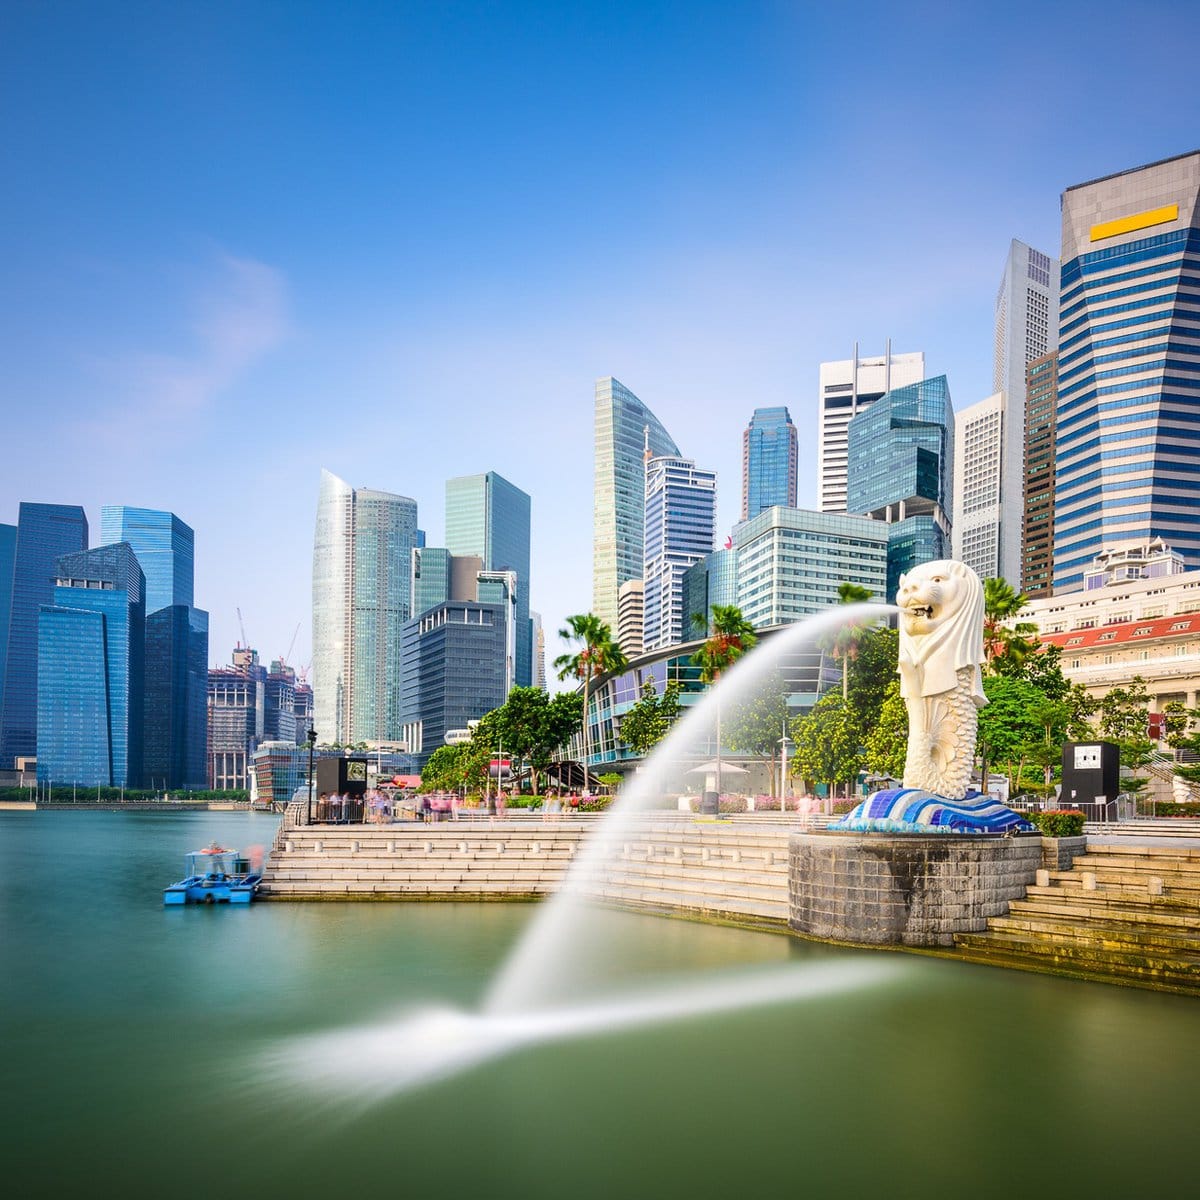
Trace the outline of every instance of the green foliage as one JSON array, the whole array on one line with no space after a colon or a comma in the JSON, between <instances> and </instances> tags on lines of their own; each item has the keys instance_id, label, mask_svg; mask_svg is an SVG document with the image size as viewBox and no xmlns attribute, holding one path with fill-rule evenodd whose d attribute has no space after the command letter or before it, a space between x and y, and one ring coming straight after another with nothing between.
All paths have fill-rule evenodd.
<instances>
[{"instance_id":1,"label":"green foliage","mask_svg":"<svg viewBox=\"0 0 1200 1200\"><path fill-rule=\"evenodd\" d=\"M699 667L701 681L706 685L710 685L729 667L756 644L757 638L752 625L743 616L740 608L735 605L713 605L712 610L712 628L706 641L692 657L693 663Z\"/></svg>"},{"instance_id":2,"label":"green foliage","mask_svg":"<svg viewBox=\"0 0 1200 1200\"><path fill-rule=\"evenodd\" d=\"M637 756L644 756L665 737L679 713L678 686L675 682L668 683L661 698L657 695L654 682L648 679L643 685L642 697L620 719L619 737Z\"/></svg>"},{"instance_id":3,"label":"green foliage","mask_svg":"<svg viewBox=\"0 0 1200 1200\"><path fill-rule=\"evenodd\" d=\"M722 740L728 747L738 753L753 754L765 759L772 759L777 754L788 716L785 687L782 676L774 671L755 692L730 707L725 717Z\"/></svg>"},{"instance_id":4,"label":"green foliage","mask_svg":"<svg viewBox=\"0 0 1200 1200\"><path fill-rule=\"evenodd\" d=\"M623 670L629 661L613 637L610 626L593 613L569 615L566 627L559 630L560 639L581 642L581 647L574 655L564 654L553 660L561 681L570 673L583 682L581 718L583 733L585 764L590 758L590 731L588 725L588 714L591 681L604 673Z\"/></svg>"},{"instance_id":5,"label":"green foliage","mask_svg":"<svg viewBox=\"0 0 1200 1200\"><path fill-rule=\"evenodd\" d=\"M1181 803L1167 802L1156 802L1150 799L1138 797L1137 802L1137 810L1140 815L1147 816L1152 816L1200 818L1200 802L1185 802Z\"/></svg>"},{"instance_id":6,"label":"green foliage","mask_svg":"<svg viewBox=\"0 0 1200 1200\"><path fill-rule=\"evenodd\" d=\"M1056 811L1033 811L1023 814L1043 835L1050 837L1075 837L1083 834L1086 817L1082 812L1069 810L1060 810Z\"/></svg>"},{"instance_id":7,"label":"green foliage","mask_svg":"<svg viewBox=\"0 0 1200 1200\"><path fill-rule=\"evenodd\" d=\"M984 580L984 642L986 665L989 671L994 670L999 660L1005 660L1005 667L1018 671L1027 658L1036 653L1040 645L1035 624L1018 622L1011 626L1004 624L1022 610L1028 602L1026 595L1017 592L1005 579L993 577Z\"/></svg>"},{"instance_id":8,"label":"green foliage","mask_svg":"<svg viewBox=\"0 0 1200 1200\"><path fill-rule=\"evenodd\" d=\"M491 750L484 741L479 741L473 737L471 741L457 745L443 746L434 751L422 772L421 791L457 791L464 788L481 788L485 784L491 756Z\"/></svg>"},{"instance_id":9,"label":"green foliage","mask_svg":"<svg viewBox=\"0 0 1200 1200\"><path fill-rule=\"evenodd\" d=\"M597 775L597 781L603 786L611 791L620 785L623 778L621 774L613 772Z\"/></svg>"},{"instance_id":10,"label":"green foliage","mask_svg":"<svg viewBox=\"0 0 1200 1200\"><path fill-rule=\"evenodd\" d=\"M841 695L831 694L821 698L809 714L794 719L791 734L796 747L791 770L807 782L848 783L857 779L862 759L862 731L855 711Z\"/></svg>"},{"instance_id":11,"label":"green foliage","mask_svg":"<svg viewBox=\"0 0 1200 1200\"><path fill-rule=\"evenodd\" d=\"M907 707L900 693L899 680L893 677L887 685L878 719L867 735L865 743L866 755L865 764L869 772L898 779L903 777L907 749L908 727Z\"/></svg>"},{"instance_id":12,"label":"green foliage","mask_svg":"<svg viewBox=\"0 0 1200 1200\"><path fill-rule=\"evenodd\" d=\"M1121 765L1135 774L1123 780L1122 787L1135 793L1147 787L1147 780L1137 777L1136 772L1151 763L1154 746L1148 735L1148 715L1150 699L1143 678L1135 675L1128 687L1114 687L1100 700L1098 722L1102 736L1118 744Z\"/></svg>"},{"instance_id":13,"label":"green foliage","mask_svg":"<svg viewBox=\"0 0 1200 1200\"><path fill-rule=\"evenodd\" d=\"M893 684L898 684L897 669L899 635L896 629L884 625L864 631L859 640L855 657L850 662L848 677L848 698L866 732L872 730L880 718L886 697Z\"/></svg>"}]
</instances>

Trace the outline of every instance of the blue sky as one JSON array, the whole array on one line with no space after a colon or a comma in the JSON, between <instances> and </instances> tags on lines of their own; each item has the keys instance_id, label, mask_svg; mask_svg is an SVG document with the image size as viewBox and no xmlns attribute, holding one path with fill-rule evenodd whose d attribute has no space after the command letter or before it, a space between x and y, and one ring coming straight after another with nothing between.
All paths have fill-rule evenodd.
<instances>
[{"instance_id":1,"label":"blue sky","mask_svg":"<svg viewBox=\"0 0 1200 1200\"><path fill-rule=\"evenodd\" d=\"M311 539L319 469L416 498L432 545L442 537L445 478L494 468L533 496L532 605L551 632L590 603L592 393L595 378L613 373L653 408L687 454L718 470L721 538L739 514L741 432L755 406L787 404L802 434L800 504L814 503L817 363L862 352L922 350L961 408L990 393L993 300L1011 237L1057 255L1062 188L1200 146L1200 106L1190 54L1198 26L1195 4L695 4L37 3L9 0L0 8L0 401L4 405L0 521L14 521L20 499L84 504L97 536L104 502L171 508L197 530L197 603L212 613L211 661L224 663L237 636L237 606L263 659L285 651L299 622L294 663L309 661Z\"/></svg>"}]
</instances>

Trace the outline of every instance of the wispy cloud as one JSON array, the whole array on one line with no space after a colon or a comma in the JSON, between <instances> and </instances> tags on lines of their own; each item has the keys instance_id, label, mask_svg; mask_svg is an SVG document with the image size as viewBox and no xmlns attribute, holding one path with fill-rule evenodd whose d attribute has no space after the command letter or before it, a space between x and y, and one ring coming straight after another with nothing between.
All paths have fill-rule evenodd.
<instances>
[{"instance_id":1,"label":"wispy cloud","mask_svg":"<svg viewBox=\"0 0 1200 1200\"><path fill-rule=\"evenodd\" d=\"M289 332L287 284L283 273L261 261L219 253L209 278L180 303L181 316L179 333L187 348L177 351L139 350L94 360L92 365L102 382L105 412L87 423L89 433L100 431L122 437L132 426L143 439L148 433L169 434L215 405L253 365L285 340Z\"/></svg>"}]
</instances>

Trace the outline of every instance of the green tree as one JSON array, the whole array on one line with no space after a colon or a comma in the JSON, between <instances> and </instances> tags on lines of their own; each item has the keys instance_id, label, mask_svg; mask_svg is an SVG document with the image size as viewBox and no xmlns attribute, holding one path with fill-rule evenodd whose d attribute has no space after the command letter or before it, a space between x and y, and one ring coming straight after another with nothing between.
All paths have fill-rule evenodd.
<instances>
[{"instance_id":1,"label":"green tree","mask_svg":"<svg viewBox=\"0 0 1200 1200\"><path fill-rule=\"evenodd\" d=\"M835 659L842 663L842 687L843 699L848 700L849 688L850 664L857 659L860 644L871 622L846 620L829 638L828 647ZM866 603L874 599L873 594L869 589L844 580L838 587L839 605L850 605Z\"/></svg>"},{"instance_id":2,"label":"green tree","mask_svg":"<svg viewBox=\"0 0 1200 1200\"><path fill-rule=\"evenodd\" d=\"M622 670L627 664L627 659L612 635L611 628L593 613L569 615L566 627L559 630L559 637L565 641L580 643L580 649L574 654L564 654L553 660L560 680L572 674L583 682L583 698L582 715L584 750L584 769L586 774L591 757L590 734L588 715L591 683L603 674Z\"/></svg>"},{"instance_id":3,"label":"green tree","mask_svg":"<svg viewBox=\"0 0 1200 1200\"><path fill-rule=\"evenodd\" d=\"M832 788L839 784L848 784L857 779L862 759L862 733L853 710L840 695L830 694L820 699L809 713L794 719L791 732L794 743L793 772L809 782L825 782Z\"/></svg>"},{"instance_id":4,"label":"green tree","mask_svg":"<svg viewBox=\"0 0 1200 1200\"><path fill-rule=\"evenodd\" d=\"M781 674L773 671L763 684L733 707L727 716L725 732L725 741L729 748L738 753L755 755L767 766L773 795L776 778L773 767L788 720L786 689Z\"/></svg>"},{"instance_id":5,"label":"green tree","mask_svg":"<svg viewBox=\"0 0 1200 1200\"><path fill-rule=\"evenodd\" d=\"M712 605L711 627L703 644L691 659L700 669L700 680L707 686L714 684L723 672L731 666L756 644L757 637L753 628L736 605ZM716 701L716 788L720 793L721 783L722 714L719 694ZM692 621L703 626L703 616L694 613Z\"/></svg>"},{"instance_id":6,"label":"green tree","mask_svg":"<svg viewBox=\"0 0 1200 1200\"><path fill-rule=\"evenodd\" d=\"M882 626L865 631L859 641L856 657L851 660L849 675L849 702L856 712L865 734L869 735L880 718L886 697L894 684L898 685L897 668L899 635L896 629L886 626Z\"/></svg>"},{"instance_id":7,"label":"green tree","mask_svg":"<svg viewBox=\"0 0 1200 1200\"><path fill-rule=\"evenodd\" d=\"M621 717L619 732L620 739L638 756L645 757L666 735L679 714L678 685L673 681L667 684L661 697L657 693L653 680L647 679L643 685L642 697Z\"/></svg>"},{"instance_id":8,"label":"green tree","mask_svg":"<svg viewBox=\"0 0 1200 1200\"><path fill-rule=\"evenodd\" d=\"M894 677L887 683L877 720L865 736L866 767L872 773L902 780L907 754L908 722L907 706L900 694L899 679Z\"/></svg>"},{"instance_id":9,"label":"green tree","mask_svg":"<svg viewBox=\"0 0 1200 1200\"><path fill-rule=\"evenodd\" d=\"M1139 792L1147 786L1148 780L1137 775L1138 771L1147 766L1152 760L1154 746L1148 735L1150 698L1143 677L1135 676L1128 687L1113 687L1099 702L1098 724L1102 736L1118 745L1121 765L1132 773L1123 780L1124 787L1131 792Z\"/></svg>"},{"instance_id":10,"label":"green tree","mask_svg":"<svg viewBox=\"0 0 1200 1200\"><path fill-rule=\"evenodd\" d=\"M1004 578L993 577L984 580L984 646L986 663L989 670L999 658L1007 658L1010 664L1019 668L1025 659L1036 650L1039 644L1036 625L1026 622L1018 622L1010 627L1005 622L1016 616L1027 604L1027 596L1016 591Z\"/></svg>"}]
</instances>

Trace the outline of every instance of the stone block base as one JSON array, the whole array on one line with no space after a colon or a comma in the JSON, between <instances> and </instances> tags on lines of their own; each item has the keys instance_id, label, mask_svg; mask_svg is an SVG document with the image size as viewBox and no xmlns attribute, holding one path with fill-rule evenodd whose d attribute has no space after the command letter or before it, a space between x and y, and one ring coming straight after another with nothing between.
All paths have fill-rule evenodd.
<instances>
[{"instance_id":1,"label":"stone block base","mask_svg":"<svg viewBox=\"0 0 1200 1200\"><path fill-rule=\"evenodd\" d=\"M838 941L875 945L952 946L955 934L985 930L988 918L1007 914L1009 901L1023 896L1042 865L1042 839L1038 836L1003 837L832 832L792 834L789 840L789 925L799 932Z\"/></svg>"}]
</instances>

